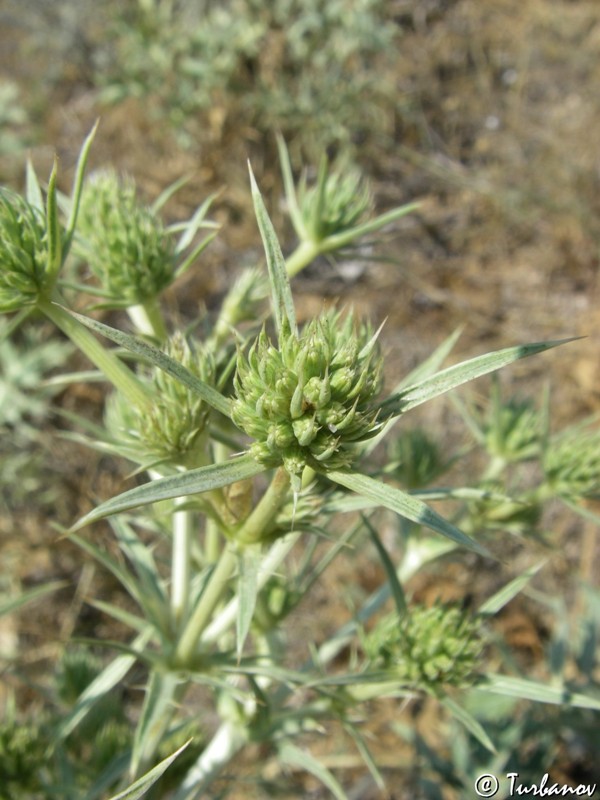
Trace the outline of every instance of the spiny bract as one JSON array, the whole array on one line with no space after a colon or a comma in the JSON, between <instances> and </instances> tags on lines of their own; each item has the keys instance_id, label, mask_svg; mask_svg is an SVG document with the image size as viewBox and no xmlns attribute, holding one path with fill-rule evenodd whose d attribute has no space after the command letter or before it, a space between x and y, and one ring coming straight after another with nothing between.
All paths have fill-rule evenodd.
<instances>
[{"instance_id":1,"label":"spiny bract","mask_svg":"<svg viewBox=\"0 0 600 800\"><path fill-rule=\"evenodd\" d=\"M240 353L238 357L232 418L236 425L255 440L250 449L256 460L268 466L284 466L292 478L297 481L306 465L321 471L346 467L352 462L351 445L375 435L380 428L376 398L382 387L382 360L375 336L367 325L357 325L351 314L342 319L341 313L330 311L311 321L299 335L287 334L277 349L263 330L246 355Z\"/></svg>"},{"instance_id":2,"label":"spiny bract","mask_svg":"<svg viewBox=\"0 0 600 800\"><path fill-rule=\"evenodd\" d=\"M48 288L48 247L45 218L43 213L13 192L0 188L0 311L15 311L24 306L35 304L40 294Z\"/></svg>"}]
</instances>

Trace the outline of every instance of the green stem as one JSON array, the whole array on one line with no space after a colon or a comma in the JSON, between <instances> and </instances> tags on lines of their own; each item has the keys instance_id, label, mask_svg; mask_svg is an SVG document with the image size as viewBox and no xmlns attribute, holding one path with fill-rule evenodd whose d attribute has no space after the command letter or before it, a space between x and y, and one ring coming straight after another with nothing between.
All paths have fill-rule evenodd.
<instances>
[{"instance_id":1,"label":"green stem","mask_svg":"<svg viewBox=\"0 0 600 800\"><path fill-rule=\"evenodd\" d=\"M281 466L276 472L269 487L255 509L248 517L236 534L236 540L241 543L248 544L260 542L268 536L277 514L287 499L290 486L290 479L288 474Z\"/></svg>"},{"instance_id":2,"label":"green stem","mask_svg":"<svg viewBox=\"0 0 600 800\"><path fill-rule=\"evenodd\" d=\"M175 663L184 667L190 664L193 658L199 638L226 589L234 571L237 562L236 555L236 549L233 545L228 543L225 547L208 581L207 585L180 638L175 653Z\"/></svg>"},{"instance_id":3,"label":"green stem","mask_svg":"<svg viewBox=\"0 0 600 800\"><path fill-rule=\"evenodd\" d=\"M129 316L139 332L144 335L150 336L162 342L167 339L168 335L167 329L157 301L157 297L153 297L141 304L129 307L127 310Z\"/></svg>"},{"instance_id":4,"label":"green stem","mask_svg":"<svg viewBox=\"0 0 600 800\"><path fill-rule=\"evenodd\" d=\"M192 519L192 513L189 509L177 510L177 506L187 502L186 496L175 500L175 509L173 514L172 573L171 608L174 622L177 629L187 615L190 587Z\"/></svg>"},{"instance_id":5,"label":"green stem","mask_svg":"<svg viewBox=\"0 0 600 800\"><path fill-rule=\"evenodd\" d=\"M310 240L303 240L297 247L291 255L286 260L286 269L289 277L295 276L312 262L322 252L321 245Z\"/></svg>"},{"instance_id":6,"label":"green stem","mask_svg":"<svg viewBox=\"0 0 600 800\"><path fill-rule=\"evenodd\" d=\"M188 666L192 660L201 636L226 589L236 564L236 546L232 543L228 543L211 575L206 587L182 634L175 652L175 663ZM236 534L236 541L245 544L260 542L262 538L270 532L273 521L287 497L289 489L289 477L285 469L279 468L275 474L268 489L254 510L249 516Z\"/></svg>"},{"instance_id":7,"label":"green stem","mask_svg":"<svg viewBox=\"0 0 600 800\"><path fill-rule=\"evenodd\" d=\"M84 327L61 306L46 299L40 299L37 306L101 371L112 384L134 405L140 408L149 408L151 404L151 398L148 392L134 374L110 351L104 348L95 336Z\"/></svg>"}]
</instances>

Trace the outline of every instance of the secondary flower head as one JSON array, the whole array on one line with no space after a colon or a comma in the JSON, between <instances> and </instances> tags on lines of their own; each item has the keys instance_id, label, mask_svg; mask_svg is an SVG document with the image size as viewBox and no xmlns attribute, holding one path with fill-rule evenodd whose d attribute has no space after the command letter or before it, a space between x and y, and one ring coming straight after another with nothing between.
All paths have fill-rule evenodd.
<instances>
[{"instance_id":1,"label":"secondary flower head","mask_svg":"<svg viewBox=\"0 0 600 800\"><path fill-rule=\"evenodd\" d=\"M107 424L124 453L141 463L165 463L193 468L202 463L205 442L202 435L205 430L209 409L202 399L188 387L162 370L154 369L149 378L155 399L150 411L133 406L120 394L115 394L107 410ZM211 356L185 339L182 335L176 334L166 344L165 351L194 375L211 384L214 380L214 364Z\"/></svg>"},{"instance_id":2,"label":"secondary flower head","mask_svg":"<svg viewBox=\"0 0 600 800\"><path fill-rule=\"evenodd\" d=\"M480 620L472 617L457 607L438 604L430 607L416 606L399 621L396 615L387 616L366 638L364 644L367 657L393 672L395 678L405 684L424 689L453 685L457 686L471 684L475 678L484 642Z\"/></svg>"},{"instance_id":3,"label":"secondary flower head","mask_svg":"<svg viewBox=\"0 0 600 800\"><path fill-rule=\"evenodd\" d=\"M350 168L343 168L339 171L329 172L322 166L315 186L307 187L305 179L300 185L298 192L298 202L303 224L308 235L314 241L322 241L328 237L348 231L360 223L366 216L372 204L369 188L358 170Z\"/></svg>"},{"instance_id":4,"label":"secondary flower head","mask_svg":"<svg viewBox=\"0 0 600 800\"><path fill-rule=\"evenodd\" d=\"M113 171L100 171L90 176L84 189L79 217L79 230L78 249L112 302L120 306L140 304L157 296L174 279L174 244L157 215L138 200L134 180L118 175Z\"/></svg>"},{"instance_id":5,"label":"secondary flower head","mask_svg":"<svg viewBox=\"0 0 600 800\"><path fill-rule=\"evenodd\" d=\"M321 471L348 466L352 460L352 445L372 436L379 430L377 396L382 388L382 360L375 336L367 325L357 325L352 315L342 318L340 313L330 311L311 321L298 336L291 334L284 337L278 349L263 330L246 355L239 353L234 385L236 397L233 404L232 418L236 425L255 440L250 449L256 460L268 466L283 465L297 484L305 466L311 466Z\"/></svg>"},{"instance_id":6,"label":"secondary flower head","mask_svg":"<svg viewBox=\"0 0 600 800\"><path fill-rule=\"evenodd\" d=\"M45 215L14 192L0 188L0 310L5 311L17 310L24 306L34 304L41 293L48 288L48 269L49 259Z\"/></svg>"}]
</instances>

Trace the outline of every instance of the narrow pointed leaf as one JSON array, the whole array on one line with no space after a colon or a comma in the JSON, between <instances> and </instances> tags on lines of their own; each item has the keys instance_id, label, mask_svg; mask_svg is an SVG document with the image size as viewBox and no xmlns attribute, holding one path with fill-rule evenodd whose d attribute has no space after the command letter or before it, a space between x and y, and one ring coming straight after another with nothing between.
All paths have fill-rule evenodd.
<instances>
[{"instance_id":1,"label":"narrow pointed leaf","mask_svg":"<svg viewBox=\"0 0 600 800\"><path fill-rule=\"evenodd\" d=\"M306 232L301 213L299 209L293 176L289 155L283 138L279 133L277 136L277 143L285 193L289 214L297 234L301 238L306 238Z\"/></svg>"},{"instance_id":2,"label":"narrow pointed leaf","mask_svg":"<svg viewBox=\"0 0 600 800\"><path fill-rule=\"evenodd\" d=\"M55 157L54 165L50 176L47 193L46 204L46 221L48 256L48 274L52 279L57 275L61 265L62 250L61 231L58 215L57 198L56 194L57 190L56 184L57 176L57 161Z\"/></svg>"},{"instance_id":3,"label":"narrow pointed leaf","mask_svg":"<svg viewBox=\"0 0 600 800\"><path fill-rule=\"evenodd\" d=\"M211 386L194 375L181 364L162 351L142 340L75 312L69 310L70 314L82 324L128 350L146 359L156 366L180 381L194 391L209 405L218 411L228 416L230 412L230 401Z\"/></svg>"},{"instance_id":4,"label":"narrow pointed leaf","mask_svg":"<svg viewBox=\"0 0 600 800\"><path fill-rule=\"evenodd\" d=\"M493 743L480 723L468 712L461 706L449 697L444 697L440 702L451 714L454 718L464 726L466 730L474 736L482 745L486 749L492 753L496 753L496 749Z\"/></svg>"},{"instance_id":5,"label":"narrow pointed leaf","mask_svg":"<svg viewBox=\"0 0 600 800\"><path fill-rule=\"evenodd\" d=\"M122 680L138 659L133 655L128 654L118 656L93 680L79 697L74 706L60 724L57 730L58 739L65 739L87 715L91 709L98 702ZM152 636L153 631L149 629L134 639L133 647L141 652Z\"/></svg>"},{"instance_id":6,"label":"narrow pointed leaf","mask_svg":"<svg viewBox=\"0 0 600 800\"><path fill-rule=\"evenodd\" d=\"M486 549L473 540L418 499L396 488L380 482L365 475L338 471L328 471L326 476L333 481L380 505L393 511L415 523L425 526L447 537L456 543L487 557L491 555Z\"/></svg>"},{"instance_id":7,"label":"narrow pointed leaf","mask_svg":"<svg viewBox=\"0 0 600 800\"><path fill-rule=\"evenodd\" d=\"M421 203L410 203L380 215L374 219L359 225L349 230L329 237L322 242L322 252L337 250L350 244L365 235L376 232L388 224L420 208Z\"/></svg>"},{"instance_id":8,"label":"narrow pointed leaf","mask_svg":"<svg viewBox=\"0 0 600 800\"><path fill-rule=\"evenodd\" d=\"M315 776L323 785L327 787L338 800L349 800L342 787L330 771L310 753L288 742L284 742L279 748L279 758L284 763L300 767Z\"/></svg>"},{"instance_id":9,"label":"narrow pointed leaf","mask_svg":"<svg viewBox=\"0 0 600 800\"><path fill-rule=\"evenodd\" d=\"M190 220L186 223L181 236L174 251L179 254L189 247L200 228L209 226L212 227L214 223L211 223L205 220L206 213L217 195L212 193L196 211Z\"/></svg>"},{"instance_id":10,"label":"narrow pointed leaf","mask_svg":"<svg viewBox=\"0 0 600 800\"><path fill-rule=\"evenodd\" d=\"M495 674L486 674L485 682L478 686L474 687L473 691L492 693L538 702L590 709L600 711L600 698L596 698L577 692L571 692L568 687L551 685L530 680Z\"/></svg>"},{"instance_id":11,"label":"narrow pointed leaf","mask_svg":"<svg viewBox=\"0 0 600 800\"><path fill-rule=\"evenodd\" d=\"M28 158L26 168L26 199L29 205L44 213L44 206L43 197L40 185L32 163Z\"/></svg>"},{"instance_id":12,"label":"narrow pointed leaf","mask_svg":"<svg viewBox=\"0 0 600 800\"><path fill-rule=\"evenodd\" d=\"M64 253L65 257L69 252L72 242L77 221L86 167L91 147L99 124L99 120L97 120L92 129L86 138L79 154L71 196L70 215L68 220L64 245Z\"/></svg>"},{"instance_id":13,"label":"narrow pointed leaf","mask_svg":"<svg viewBox=\"0 0 600 800\"><path fill-rule=\"evenodd\" d=\"M491 616L497 613L515 597L531 580L538 572L545 562L541 562L529 568L506 585L480 606L478 613L484 616Z\"/></svg>"},{"instance_id":14,"label":"narrow pointed leaf","mask_svg":"<svg viewBox=\"0 0 600 800\"><path fill-rule=\"evenodd\" d=\"M27 604L33 602L38 599L67 585L66 581L57 581L40 586L22 593L14 597L4 598L0 599L0 617L10 613Z\"/></svg>"},{"instance_id":15,"label":"narrow pointed leaf","mask_svg":"<svg viewBox=\"0 0 600 800\"><path fill-rule=\"evenodd\" d=\"M407 610L407 606L405 596L396 571L389 555L376 531L365 516L361 515L364 523L368 530L372 541L376 548L385 571L390 590L395 602L397 612L399 617L403 617Z\"/></svg>"},{"instance_id":16,"label":"narrow pointed leaf","mask_svg":"<svg viewBox=\"0 0 600 800\"><path fill-rule=\"evenodd\" d=\"M258 577L262 561L262 546L258 544L249 546L243 549L240 554L238 563L239 567L238 587L239 603L236 624L236 653L239 661L246 638L249 632L256 605L259 588Z\"/></svg>"},{"instance_id":17,"label":"narrow pointed leaf","mask_svg":"<svg viewBox=\"0 0 600 800\"><path fill-rule=\"evenodd\" d=\"M113 797L109 800L139 800L163 774L171 764L186 748L189 744L191 740L186 743L171 755L162 761L138 780L126 789Z\"/></svg>"},{"instance_id":18,"label":"narrow pointed leaf","mask_svg":"<svg viewBox=\"0 0 600 800\"><path fill-rule=\"evenodd\" d=\"M285 262L278 240L260 193L250 166L249 166L253 201L258 224L265 251L272 292L273 310L278 336L297 335L297 331L293 299Z\"/></svg>"},{"instance_id":19,"label":"narrow pointed leaf","mask_svg":"<svg viewBox=\"0 0 600 800\"><path fill-rule=\"evenodd\" d=\"M463 384L508 365L518 360L575 340L578 336L568 339L528 344L507 348L480 356L474 358L443 370L419 383L400 392L390 398L382 404L383 411L395 415L403 413L448 391Z\"/></svg>"},{"instance_id":20,"label":"narrow pointed leaf","mask_svg":"<svg viewBox=\"0 0 600 800\"><path fill-rule=\"evenodd\" d=\"M90 605L139 633L147 630L148 626L148 621L137 615L131 613L120 607L110 603L99 600L87 600Z\"/></svg>"},{"instance_id":21,"label":"narrow pointed leaf","mask_svg":"<svg viewBox=\"0 0 600 800\"><path fill-rule=\"evenodd\" d=\"M175 272L175 277L179 277L186 272L199 256L217 236L216 232L205 237L192 251L177 268Z\"/></svg>"},{"instance_id":22,"label":"narrow pointed leaf","mask_svg":"<svg viewBox=\"0 0 600 800\"><path fill-rule=\"evenodd\" d=\"M246 455L227 462L223 462L162 478L132 489L105 502L81 519L71 530L75 530L111 514L119 513L140 506L164 500L213 490L254 476L265 471L265 467L259 464L251 456Z\"/></svg>"},{"instance_id":23,"label":"narrow pointed leaf","mask_svg":"<svg viewBox=\"0 0 600 800\"><path fill-rule=\"evenodd\" d=\"M175 691L180 682L179 677L174 673L153 671L147 686L141 715L135 730L130 769L132 777L137 775L141 765L144 765L151 761L159 745L172 714L175 701Z\"/></svg>"},{"instance_id":24,"label":"narrow pointed leaf","mask_svg":"<svg viewBox=\"0 0 600 800\"><path fill-rule=\"evenodd\" d=\"M33 313L34 307L30 306L20 310L9 320L3 319L0 329L0 344L9 338L20 325L26 320L29 315Z\"/></svg>"}]
</instances>

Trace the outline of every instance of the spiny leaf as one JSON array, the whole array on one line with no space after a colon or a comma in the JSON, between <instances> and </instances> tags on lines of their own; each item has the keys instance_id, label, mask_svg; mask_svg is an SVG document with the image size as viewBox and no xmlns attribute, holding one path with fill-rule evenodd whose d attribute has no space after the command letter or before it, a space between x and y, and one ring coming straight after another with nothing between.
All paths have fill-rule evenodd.
<instances>
[{"instance_id":1,"label":"spiny leaf","mask_svg":"<svg viewBox=\"0 0 600 800\"><path fill-rule=\"evenodd\" d=\"M98 321L64 308L82 324L130 351L148 360L153 364L183 383L198 394L205 402L216 410L228 416L230 412L230 401L211 386L194 375L181 364L162 351L142 340L110 327Z\"/></svg>"},{"instance_id":2,"label":"spiny leaf","mask_svg":"<svg viewBox=\"0 0 600 800\"><path fill-rule=\"evenodd\" d=\"M325 474L333 481L385 507L414 522L425 526L445 536L455 542L485 556L491 555L486 549L473 540L418 499L398 489L361 474L337 471L329 471Z\"/></svg>"},{"instance_id":3,"label":"spiny leaf","mask_svg":"<svg viewBox=\"0 0 600 800\"><path fill-rule=\"evenodd\" d=\"M156 480L130 490L110 499L93 510L80 520L72 529L74 531L111 514L123 512L139 506L149 504L163 500L209 491L252 477L264 471L265 467L259 464L250 456L246 455L227 462L214 464Z\"/></svg>"},{"instance_id":4,"label":"spiny leaf","mask_svg":"<svg viewBox=\"0 0 600 800\"><path fill-rule=\"evenodd\" d=\"M467 360L444 370L406 389L391 397L382 404L382 411L391 415L398 415L472 380L508 365L518 360L575 340L580 337L567 338L569 339L527 344L503 349Z\"/></svg>"},{"instance_id":5,"label":"spiny leaf","mask_svg":"<svg viewBox=\"0 0 600 800\"><path fill-rule=\"evenodd\" d=\"M137 800L142 797L161 776L171 764L189 744L191 740L186 743L171 755L162 761L138 780L122 792L114 796L109 800Z\"/></svg>"},{"instance_id":6,"label":"spiny leaf","mask_svg":"<svg viewBox=\"0 0 600 800\"><path fill-rule=\"evenodd\" d=\"M278 240L260 193L250 166L249 167L253 201L258 224L266 255L267 263L271 285L273 304L273 311L278 335L280 340L284 337L291 335L297 336L297 329L293 299L285 262Z\"/></svg>"}]
</instances>

